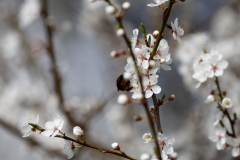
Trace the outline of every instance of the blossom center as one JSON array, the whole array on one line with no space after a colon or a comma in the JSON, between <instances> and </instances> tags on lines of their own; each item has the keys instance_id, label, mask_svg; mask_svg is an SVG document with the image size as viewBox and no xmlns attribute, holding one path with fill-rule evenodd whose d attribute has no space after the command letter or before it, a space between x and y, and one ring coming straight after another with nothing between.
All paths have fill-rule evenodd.
<instances>
[{"instance_id":1,"label":"blossom center","mask_svg":"<svg viewBox=\"0 0 240 160\"><path fill-rule=\"evenodd\" d=\"M213 71L216 71L217 70L217 66L215 65L213 65L212 68Z\"/></svg>"},{"instance_id":2,"label":"blossom center","mask_svg":"<svg viewBox=\"0 0 240 160\"><path fill-rule=\"evenodd\" d=\"M160 147L161 145L162 147L166 146L166 142L167 141L164 140L160 141L159 145L160 143Z\"/></svg>"},{"instance_id":3,"label":"blossom center","mask_svg":"<svg viewBox=\"0 0 240 160\"><path fill-rule=\"evenodd\" d=\"M150 83L147 85L147 89L152 89L152 85Z\"/></svg>"},{"instance_id":4,"label":"blossom center","mask_svg":"<svg viewBox=\"0 0 240 160\"><path fill-rule=\"evenodd\" d=\"M146 60L148 59L144 56L146 55L140 54L140 59L142 60Z\"/></svg>"},{"instance_id":5,"label":"blossom center","mask_svg":"<svg viewBox=\"0 0 240 160\"><path fill-rule=\"evenodd\" d=\"M161 50L157 50L156 53L156 54L161 55Z\"/></svg>"}]
</instances>

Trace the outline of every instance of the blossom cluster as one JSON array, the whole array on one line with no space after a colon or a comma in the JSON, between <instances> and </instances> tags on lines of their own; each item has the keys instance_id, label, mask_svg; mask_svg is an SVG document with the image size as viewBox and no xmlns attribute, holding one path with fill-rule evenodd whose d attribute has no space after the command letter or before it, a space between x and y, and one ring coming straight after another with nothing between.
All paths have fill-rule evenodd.
<instances>
[{"instance_id":1,"label":"blossom cluster","mask_svg":"<svg viewBox=\"0 0 240 160\"><path fill-rule=\"evenodd\" d=\"M231 124L227 123L228 120L224 111L232 107L233 105L233 103L230 98L226 97L225 97L219 105L221 105L222 110L217 111L215 115L214 123L213 124L214 128L214 132L210 134L209 139L214 142L216 142L216 147L218 150L222 150L227 148L228 147L233 147L232 152L232 156L235 157L239 156L240 154L240 137L236 137L234 134L236 133L229 134L231 133L227 130L228 127L229 129ZM207 102L211 103L210 102L218 101L213 95L209 95L207 101ZM234 117L233 121L235 121L235 116L237 115L234 115Z\"/></svg>"},{"instance_id":2,"label":"blossom cluster","mask_svg":"<svg viewBox=\"0 0 240 160\"><path fill-rule=\"evenodd\" d=\"M208 103L218 102L218 110L215 116L215 119L213 124L214 128L214 133L210 134L209 139L214 142L216 142L216 149L221 150L225 149L228 147L232 147L232 157L236 157L240 155L240 138L235 135L234 127L235 121L237 117L236 113L232 114L235 116L232 119L227 109L232 108L233 104L232 100L226 96L226 92L222 92L218 83L218 77L223 75L223 71L228 67L228 62L222 59L223 56L216 51L218 50L212 49L210 53L202 53L195 61L193 65L194 75L193 73L193 78L199 81L197 88L205 81L210 78L216 78L214 80L216 84L218 89L217 91L213 90L211 94L206 98Z\"/></svg>"},{"instance_id":3,"label":"blossom cluster","mask_svg":"<svg viewBox=\"0 0 240 160\"><path fill-rule=\"evenodd\" d=\"M197 89L203 82L204 82L209 78L218 77L223 75L223 71L228 67L228 63L227 61L222 59L222 54L218 53L219 52L215 49L212 49L210 53L202 53L195 61L193 65L194 74L191 76L199 82L196 86Z\"/></svg>"},{"instance_id":4,"label":"blossom cluster","mask_svg":"<svg viewBox=\"0 0 240 160\"><path fill-rule=\"evenodd\" d=\"M47 137L54 137L58 135L60 133L64 135L66 135L60 131L62 129L64 122L58 115L56 115L53 121L46 122L45 125L45 129L41 128L42 127L38 126L39 119L39 115L37 115L37 117L26 124L22 127L22 129L24 133L23 137L27 137L38 130L39 130L41 134ZM71 159L74 155L75 150L76 152L76 148L79 148L83 146L76 146L76 145L73 141L67 140L65 138L65 145L63 151L63 153L67 155L68 159ZM73 133L76 137L76 139L80 139L84 134L83 130L78 126L75 126L73 129Z\"/></svg>"},{"instance_id":5,"label":"blossom cluster","mask_svg":"<svg viewBox=\"0 0 240 160\"><path fill-rule=\"evenodd\" d=\"M172 146L175 141L176 140L172 137L168 137L163 134L159 132L157 138L158 143L161 149L161 155L163 160L169 160L169 158L176 154L174 151L173 147ZM154 140L150 132L143 134L144 143L148 143ZM147 157L146 154L143 154L140 159L143 160L149 160L153 160L154 158L150 156L149 157L148 159L145 157Z\"/></svg>"},{"instance_id":6,"label":"blossom cluster","mask_svg":"<svg viewBox=\"0 0 240 160\"><path fill-rule=\"evenodd\" d=\"M157 85L158 79L157 71L160 71L161 67L164 70L171 70L170 64L172 63L171 54L169 52L169 48L168 43L165 39L161 39L155 54L151 59L151 55L156 41L156 39L159 35L159 31L154 31L153 34L148 34L147 36L148 44L141 43L138 37L139 29L133 29L133 35L131 39L131 43L132 49L139 72L143 82L143 89L145 92L145 98L149 98L154 94L159 94L161 91L161 87ZM129 92L133 92L132 99L138 99L142 98L141 88L139 80L137 75L137 71L135 67L134 61L132 57L128 57L127 61L127 65L125 67L125 72L123 75L125 79L129 79L133 88ZM178 40L179 43L182 44L182 42L179 36L182 36L184 31L178 25L178 20L177 18L173 24L172 22L173 35L174 39ZM181 32L179 35L179 30Z\"/></svg>"}]
</instances>

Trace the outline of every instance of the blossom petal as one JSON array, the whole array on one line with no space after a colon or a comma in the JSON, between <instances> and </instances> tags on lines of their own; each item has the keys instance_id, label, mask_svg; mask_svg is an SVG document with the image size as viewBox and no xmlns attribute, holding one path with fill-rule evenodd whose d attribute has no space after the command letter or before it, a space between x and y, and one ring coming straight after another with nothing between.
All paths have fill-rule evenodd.
<instances>
[{"instance_id":1,"label":"blossom petal","mask_svg":"<svg viewBox=\"0 0 240 160\"><path fill-rule=\"evenodd\" d=\"M53 129L54 127L54 122L46 122L45 127L48 131L48 129Z\"/></svg>"},{"instance_id":2,"label":"blossom petal","mask_svg":"<svg viewBox=\"0 0 240 160\"><path fill-rule=\"evenodd\" d=\"M161 64L161 68L165 70L171 70L171 67L165 64Z\"/></svg>"},{"instance_id":3,"label":"blossom petal","mask_svg":"<svg viewBox=\"0 0 240 160\"><path fill-rule=\"evenodd\" d=\"M33 133L31 130L27 131L23 136L23 137L27 137Z\"/></svg>"},{"instance_id":4,"label":"blossom petal","mask_svg":"<svg viewBox=\"0 0 240 160\"><path fill-rule=\"evenodd\" d=\"M156 94L159 94L161 91L161 87L157 85L155 85L152 87L152 91Z\"/></svg>"},{"instance_id":5,"label":"blossom petal","mask_svg":"<svg viewBox=\"0 0 240 160\"><path fill-rule=\"evenodd\" d=\"M37 124L38 124L39 120L39 115L37 115L35 119L32 120L32 123Z\"/></svg>"},{"instance_id":6,"label":"blossom petal","mask_svg":"<svg viewBox=\"0 0 240 160\"><path fill-rule=\"evenodd\" d=\"M59 130L55 130L52 134L51 137L55 137L59 132Z\"/></svg>"},{"instance_id":7,"label":"blossom petal","mask_svg":"<svg viewBox=\"0 0 240 160\"><path fill-rule=\"evenodd\" d=\"M215 76L218 76L216 77L221 76L223 75L223 70L221 69L219 69L215 71Z\"/></svg>"},{"instance_id":8,"label":"blossom petal","mask_svg":"<svg viewBox=\"0 0 240 160\"><path fill-rule=\"evenodd\" d=\"M146 90L145 93L145 98L148 98L152 96L153 94L154 93L150 90Z\"/></svg>"},{"instance_id":9,"label":"blossom petal","mask_svg":"<svg viewBox=\"0 0 240 160\"><path fill-rule=\"evenodd\" d=\"M165 152L168 154L172 154L174 152L173 147L166 147Z\"/></svg>"},{"instance_id":10,"label":"blossom petal","mask_svg":"<svg viewBox=\"0 0 240 160\"><path fill-rule=\"evenodd\" d=\"M27 131L31 130L31 126L28 124L25 125L21 127L23 128L21 128L23 132L29 132Z\"/></svg>"},{"instance_id":11,"label":"blossom petal","mask_svg":"<svg viewBox=\"0 0 240 160\"><path fill-rule=\"evenodd\" d=\"M218 141L216 144L216 148L219 150L222 150L223 148L223 147L222 143Z\"/></svg>"},{"instance_id":12,"label":"blossom petal","mask_svg":"<svg viewBox=\"0 0 240 160\"><path fill-rule=\"evenodd\" d=\"M184 44L182 40L179 36L177 36L177 40L180 45L184 46Z\"/></svg>"},{"instance_id":13,"label":"blossom petal","mask_svg":"<svg viewBox=\"0 0 240 160\"><path fill-rule=\"evenodd\" d=\"M229 63L225 60L222 60L218 62L217 67L218 68L222 69L226 69L227 68Z\"/></svg>"},{"instance_id":14,"label":"blossom petal","mask_svg":"<svg viewBox=\"0 0 240 160\"><path fill-rule=\"evenodd\" d=\"M137 38L139 31L138 29L134 29L133 32L134 39L135 38Z\"/></svg>"},{"instance_id":15,"label":"blossom petal","mask_svg":"<svg viewBox=\"0 0 240 160\"><path fill-rule=\"evenodd\" d=\"M142 65L144 69L148 69L149 65L148 60L144 60L143 62L142 60Z\"/></svg>"},{"instance_id":16,"label":"blossom petal","mask_svg":"<svg viewBox=\"0 0 240 160\"><path fill-rule=\"evenodd\" d=\"M158 5L159 4L149 3L151 4L147 4L147 6L152 7L157 7Z\"/></svg>"},{"instance_id":17,"label":"blossom petal","mask_svg":"<svg viewBox=\"0 0 240 160\"><path fill-rule=\"evenodd\" d=\"M232 151L232 156L235 157L239 156L240 152L240 148L238 147L234 147Z\"/></svg>"},{"instance_id":18,"label":"blossom petal","mask_svg":"<svg viewBox=\"0 0 240 160\"><path fill-rule=\"evenodd\" d=\"M178 18L176 18L174 22L174 24L177 28L178 26Z\"/></svg>"},{"instance_id":19,"label":"blossom petal","mask_svg":"<svg viewBox=\"0 0 240 160\"><path fill-rule=\"evenodd\" d=\"M47 137L50 137L52 135L53 131L49 130L46 130L41 133L41 134Z\"/></svg>"}]
</instances>

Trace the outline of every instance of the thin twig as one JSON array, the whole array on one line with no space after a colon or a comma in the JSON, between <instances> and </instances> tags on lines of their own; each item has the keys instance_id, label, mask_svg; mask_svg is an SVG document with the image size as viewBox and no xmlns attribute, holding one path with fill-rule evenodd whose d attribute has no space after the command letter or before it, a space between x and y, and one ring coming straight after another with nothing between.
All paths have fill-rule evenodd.
<instances>
[{"instance_id":1,"label":"thin twig","mask_svg":"<svg viewBox=\"0 0 240 160\"><path fill-rule=\"evenodd\" d=\"M54 81L54 89L59 99L60 106L60 110L65 114L69 121L71 125L80 125L72 117L70 113L71 112L66 111L64 107L64 97L62 89L62 80L58 69L55 52L53 41L53 27L49 24L48 23L49 16L48 3L50 1L46 0L42 0L42 15L44 23L44 26L46 30L46 35L48 42L48 48L49 54L48 54L52 64L52 74Z\"/></svg>"},{"instance_id":2,"label":"thin twig","mask_svg":"<svg viewBox=\"0 0 240 160\"><path fill-rule=\"evenodd\" d=\"M124 154L120 152L120 153L118 152L105 149L94 146L86 143L87 142L82 142L71 138L67 136L64 134L62 135L64 136L58 135L55 137L61 138L72 141L73 142L77 143L86 147L94 149L99 151L103 153L107 153L115 155L131 160L136 160L136 159L129 156L124 153Z\"/></svg>"},{"instance_id":3,"label":"thin twig","mask_svg":"<svg viewBox=\"0 0 240 160\"><path fill-rule=\"evenodd\" d=\"M155 113L154 111L155 115L155 119L158 132L159 132L163 133L160 121L160 114L159 110L160 106L158 103L157 98L155 94L153 94L152 99L154 103Z\"/></svg>"},{"instance_id":4,"label":"thin twig","mask_svg":"<svg viewBox=\"0 0 240 160\"><path fill-rule=\"evenodd\" d=\"M232 134L229 133L229 135L235 138L236 138L235 130L234 126L235 124L235 120L231 118L231 117L227 109L222 107L221 107L221 111L222 111L224 115L226 115L230 123L232 131ZM223 101L223 97L219 82L218 77L215 77L215 81L219 94L221 101L221 102ZM218 103L220 107L222 105L219 103Z\"/></svg>"},{"instance_id":5,"label":"thin twig","mask_svg":"<svg viewBox=\"0 0 240 160\"><path fill-rule=\"evenodd\" d=\"M159 31L159 35L158 38L157 38L152 51L151 55L151 59L153 58L156 53L158 46L160 42L163 37L163 33L167 23L172 7L175 2L173 1L175 0L170 0L170 1L167 8L165 9L168 11L164 11L163 16L163 21L161 27Z\"/></svg>"},{"instance_id":6,"label":"thin twig","mask_svg":"<svg viewBox=\"0 0 240 160\"><path fill-rule=\"evenodd\" d=\"M0 120L0 125L8 131L12 133L11 134L19 138L19 139L27 141L31 146L36 147L34 146L39 147L44 150L47 154L52 155L56 155L58 158L65 159L65 156L57 150L55 150L47 148L43 145L34 139L30 137L26 139L23 139L22 136L21 132L15 127L5 121L1 119Z\"/></svg>"}]
</instances>

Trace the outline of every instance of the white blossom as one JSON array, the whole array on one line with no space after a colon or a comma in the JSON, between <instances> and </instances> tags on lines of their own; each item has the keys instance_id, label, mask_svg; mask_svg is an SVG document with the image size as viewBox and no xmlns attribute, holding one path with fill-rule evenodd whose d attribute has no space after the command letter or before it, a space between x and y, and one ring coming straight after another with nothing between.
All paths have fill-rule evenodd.
<instances>
[{"instance_id":1,"label":"white blossom","mask_svg":"<svg viewBox=\"0 0 240 160\"><path fill-rule=\"evenodd\" d=\"M157 80L158 76L156 75L151 75L149 78L145 77L143 77L143 82L145 93L145 98L148 98L152 96L154 92L154 94L159 94L161 91L161 87L157 85L158 79Z\"/></svg>"},{"instance_id":2,"label":"white blossom","mask_svg":"<svg viewBox=\"0 0 240 160\"><path fill-rule=\"evenodd\" d=\"M40 5L39 0L26 0L23 2L23 6L22 4L19 15L20 26L23 27L25 27L32 23L33 21L39 17L40 13Z\"/></svg>"},{"instance_id":3,"label":"white blossom","mask_svg":"<svg viewBox=\"0 0 240 160\"><path fill-rule=\"evenodd\" d=\"M222 101L222 106L225 108L230 108L234 105L233 104L230 98L225 97Z\"/></svg>"},{"instance_id":4,"label":"white blossom","mask_svg":"<svg viewBox=\"0 0 240 160\"><path fill-rule=\"evenodd\" d=\"M149 62L148 61L150 57L150 53L148 52L148 48L145 46L143 44L141 49L137 48L134 49L134 53L136 56L137 61L141 68L142 66L144 69L148 69L149 65Z\"/></svg>"},{"instance_id":5,"label":"white blossom","mask_svg":"<svg viewBox=\"0 0 240 160\"><path fill-rule=\"evenodd\" d=\"M46 122L45 127L45 131L42 132L43 135L49 137L53 137L57 135L62 128L64 123L64 121L60 119L61 118L57 115L56 115L53 121Z\"/></svg>"},{"instance_id":6,"label":"white blossom","mask_svg":"<svg viewBox=\"0 0 240 160\"><path fill-rule=\"evenodd\" d=\"M200 82L198 84L196 87L197 89L201 84L201 83L205 82L208 78L209 72L202 66L205 64L200 64L194 68L194 75L193 73L192 77Z\"/></svg>"},{"instance_id":7,"label":"white blossom","mask_svg":"<svg viewBox=\"0 0 240 160\"><path fill-rule=\"evenodd\" d=\"M175 140L172 136L171 138L167 137L163 134L162 133L158 133L158 137L156 138L158 138L158 142L160 146L161 148L162 146L162 155L163 159L166 159L166 156L169 154L173 154L174 152L173 148L172 146L175 141Z\"/></svg>"},{"instance_id":8,"label":"white blossom","mask_svg":"<svg viewBox=\"0 0 240 160\"><path fill-rule=\"evenodd\" d=\"M32 134L32 133L36 131L36 129L31 126L32 125L27 124L22 127L22 131L26 132L25 133L23 136L23 137L27 137ZM35 119L31 120L30 122L34 124L38 124L39 120L39 115L37 115Z\"/></svg>"},{"instance_id":9,"label":"white blossom","mask_svg":"<svg viewBox=\"0 0 240 160\"><path fill-rule=\"evenodd\" d=\"M173 33L171 34L173 34L173 38L179 42L179 44L183 45L183 42L180 37L181 36L185 35L184 34L184 30L179 26L178 25L178 18L176 18L173 24L171 21L171 25Z\"/></svg>"},{"instance_id":10,"label":"white blossom","mask_svg":"<svg viewBox=\"0 0 240 160\"><path fill-rule=\"evenodd\" d=\"M66 145L65 143L64 147L63 152L66 156L67 154L68 159L70 159L74 156L74 152L76 148L75 144L74 143L74 142L67 140L65 140Z\"/></svg>"},{"instance_id":11,"label":"white blossom","mask_svg":"<svg viewBox=\"0 0 240 160\"><path fill-rule=\"evenodd\" d=\"M194 73L192 77L200 82L198 84L196 87L197 88L204 82L209 78L213 78L215 76L219 76L223 75L223 70L227 68L228 64L229 63L225 60L222 60L222 55L218 53L215 49L211 50L211 53L203 53L195 59L193 66Z\"/></svg>"},{"instance_id":12,"label":"white blossom","mask_svg":"<svg viewBox=\"0 0 240 160\"><path fill-rule=\"evenodd\" d=\"M153 140L151 139L153 138L150 132L146 133L143 135L143 137L144 143L148 143Z\"/></svg>"},{"instance_id":13,"label":"white blossom","mask_svg":"<svg viewBox=\"0 0 240 160\"><path fill-rule=\"evenodd\" d=\"M210 134L209 139L214 142L216 142L216 147L219 151L220 150L224 149L224 146L226 142L226 128L220 127L222 126L216 125L218 126L214 126L214 133Z\"/></svg>"},{"instance_id":14,"label":"white blossom","mask_svg":"<svg viewBox=\"0 0 240 160\"><path fill-rule=\"evenodd\" d=\"M131 81L132 88L133 87L130 91L131 92L135 92L132 94L132 98L135 99L141 99L143 96L141 91L141 87L138 81L139 80L133 79Z\"/></svg>"},{"instance_id":15,"label":"white blossom","mask_svg":"<svg viewBox=\"0 0 240 160\"><path fill-rule=\"evenodd\" d=\"M139 30L138 29L134 29L133 32L133 36L131 38L131 42L133 50L136 46L138 41L137 37L138 37Z\"/></svg>"},{"instance_id":16,"label":"white blossom","mask_svg":"<svg viewBox=\"0 0 240 160\"><path fill-rule=\"evenodd\" d=\"M151 3L146 6L153 7L160 7L158 8L164 7L165 3L166 2L169 0L152 0L156 3Z\"/></svg>"},{"instance_id":17,"label":"white blossom","mask_svg":"<svg viewBox=\"0 0 240 160\"><path fill-rule=\"evenodd\" d=\"M170 56L172 55L169 53L169 49L168 42L164 39L163 38L160 42L158 47L156 53L153 58L154 60L158 60L159 70L160 68L160 67L164 69L165 70L171 70L171 67L167 65L171 64L172 61Z\"/></svg>"},{"instance_id":18,"label":"white blossom","mask_svg":"<svg viewBox=\"0 0 240 160\"><path fill-rule=\"evenodd\" d=\"M223 74L223 70L227 68L228 64L229 63L225 60L223 60L219 59L219 56L217 55L213 55L206 63L204 66L206 67L206 69L210 68L209 78L210 76L210 78L216 76L216 77L224 75Z\"/></svg>"}]
</instances>

